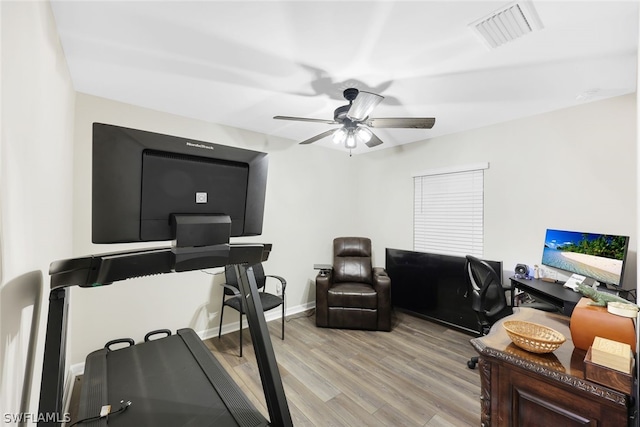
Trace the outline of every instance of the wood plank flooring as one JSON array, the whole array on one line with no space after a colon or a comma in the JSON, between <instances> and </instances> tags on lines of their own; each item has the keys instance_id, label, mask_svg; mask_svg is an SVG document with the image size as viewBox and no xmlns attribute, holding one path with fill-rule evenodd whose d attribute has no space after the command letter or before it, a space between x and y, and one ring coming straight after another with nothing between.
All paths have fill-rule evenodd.
<instances>
[{"instance_id":1,"label":"wood plank flooring","mask_svg":"<svg viewBox=\"0 0 640 427\"><path fill-rule=\"evenodd\" d=\"M391 332L379 332L316 328L314 316L297 315L287 318L285 340L281 341L280 320L269 322L271 338L278 363L294 425L301 426L480 426L480 382L477 370L469 370L466 365L468 358L475 354L469 342L471 336L432 322L403 313L394 313L394 325ZM204 341L253 403L264 415L268 416L249 332L244 330L244 356L239 358L239 331Z\"/></svg>"}]
</instances>

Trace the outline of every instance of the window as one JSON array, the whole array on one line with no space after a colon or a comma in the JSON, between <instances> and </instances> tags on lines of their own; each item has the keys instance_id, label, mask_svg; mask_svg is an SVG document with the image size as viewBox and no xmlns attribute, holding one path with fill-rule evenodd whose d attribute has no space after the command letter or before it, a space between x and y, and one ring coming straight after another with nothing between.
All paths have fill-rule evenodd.
<instances>
[{"instance_id":1,"label":"window","mask_svg":"<svg viewBox=\"0 0 640 427\"><path fill-rule=\"evenodd\" d=\"M428 252L462 256L469 254L479 257L483 257L483 186L484 170L488 168L488 163L451 169L434 170L414 175L414 250Z\"/></svg>"}]
</instances>

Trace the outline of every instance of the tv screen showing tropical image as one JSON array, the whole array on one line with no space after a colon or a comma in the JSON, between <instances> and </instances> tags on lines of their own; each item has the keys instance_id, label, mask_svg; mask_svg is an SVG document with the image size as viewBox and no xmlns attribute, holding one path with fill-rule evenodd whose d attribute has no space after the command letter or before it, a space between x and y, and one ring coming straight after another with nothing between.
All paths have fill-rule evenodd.
<instances>
[{"instance_id":1,"label":"tv screen showing tropical image","mask_svg":"<svg viewBox=\"0 0 640 427\"><path fill-rule=\"evenodd\" d=\"M628 236L621 236L589 233L548 229L546 233L542 260L542 264L592 278L602 283L620 286L624 267L624 263L629 240Z\"/></svg>"}]
</instances>

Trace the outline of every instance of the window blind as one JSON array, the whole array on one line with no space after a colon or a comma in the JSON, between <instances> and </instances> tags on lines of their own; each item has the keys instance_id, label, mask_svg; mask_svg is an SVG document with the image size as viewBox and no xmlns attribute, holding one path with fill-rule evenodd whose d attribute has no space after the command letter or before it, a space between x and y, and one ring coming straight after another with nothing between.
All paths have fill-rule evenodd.
<instances>
[{"instance_id":1,"label":"window blind","mask_svg":"<svg viewBox=\"0 0 640 427\"><path fill-rule=\"evenodd\" d=\"M484 170L487 166L477 166L468 170L459 170L448 172L438 171L430 174L426 173L414 176L414 250L420 251L462 256L469 254L479 257L483 257L483 186Z\"/></svg>"}]
</instances>

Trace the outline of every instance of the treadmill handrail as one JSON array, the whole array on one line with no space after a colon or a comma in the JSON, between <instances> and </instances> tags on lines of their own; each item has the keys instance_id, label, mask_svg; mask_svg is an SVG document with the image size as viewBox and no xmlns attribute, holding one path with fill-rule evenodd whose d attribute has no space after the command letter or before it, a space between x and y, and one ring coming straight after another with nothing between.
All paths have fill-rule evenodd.
<instances>
[{"instance_id":1,"label":"treadmill handrail","mask_svg":"<svg viewBox=\"0 0 640 427\"><path fill-rule=\"evenodd\" d=\"M87 287L96 287L131 278L172 272L176 271L176 259L172 248L159 248L118 252L88 256L52 262L50 266L51 286L39 407L39 413L48 415L37 425L42 426L56 426L61 424L66 352L66 338L68 315L68 287L74 286ZM253 244L231 244L229 256L224 259L206 254L198 260L197 254L186 264L181 264L177 270L211 268L234 264L238 269L242 291L247 297L248 304L247 316L272 426L293 426L289 409L266 323L260 302L254 276L251 271L247 272L245 264L252 264L266 260L271 245ZM54 421L51 414L57 414Z\"/></svg>"}]
</instances>

